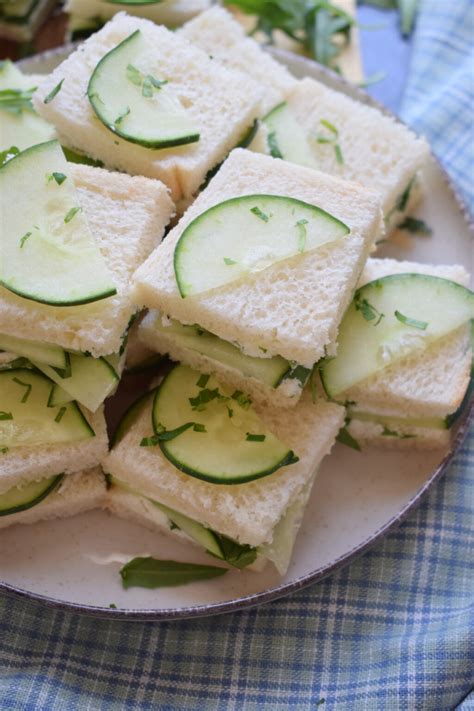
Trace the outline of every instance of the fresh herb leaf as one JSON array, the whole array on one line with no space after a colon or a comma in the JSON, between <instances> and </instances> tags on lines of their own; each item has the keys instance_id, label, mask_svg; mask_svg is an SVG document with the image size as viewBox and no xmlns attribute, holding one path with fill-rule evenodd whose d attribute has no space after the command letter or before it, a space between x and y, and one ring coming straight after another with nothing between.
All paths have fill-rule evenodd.
<instances>
[{"instance_id":1,"label":"fresh herb leaf","mask_svg":"<svg viewBox=\"0 0 474 711\"><path fill-rule=\"evenodd\" d=\"M212 579L223 575L228 572L226 568L165 560L160 560L150 557L138 557L126 564L120 571L123 586L126 590L131 587L142 587L150 589L178 586L202 580Z\"/></svg>"},{"instance_id":2,"label":"fresh herb leaf","mask_svg":"<svg viewBox=\"0 0 474 711\"><path fill-rule=\"evenodd\" d=\"M64 221L66 224L70 222L75 216L78 212L82 211L82 207L74 207L69 210L64 219Z\"/></svg>"},{"instance_id":3,"label":"fresh herb leaf","mask_svg":"<svg viewBox=\"0 0 474 711\"><path fill-rule=\"evenodd\" d=\"M197 396L193 398L188 398L193 410L200 411L204 410L207 404L213 400L226 401L228 398L225 397L220 393L218 388L211 390L207 388L203 388Z\"/></svg>"},{"instance_id":4,"label":"fresh herb leaf","mask_svg":"<svg viewBox=\"0 0 474 711\"><path fill-rule=\"evenodd\" d=\"M341 148L339 144L334 144L334 149L336 160L340 165L344 165L344 160Z\"/></svg>"},{"instance_id":5,"label":"fresh herb leaf","mask_svg":"<svg viewBox=\"0 0 474 711\"><path fill-rule=\"evenodd\" d=\"M402 439L415 438L416 436L417 435L411 434L407 434L399 433L390 429L384 425L382 433L382 436L387 436L396 437Z\"/></svg>"},{"instance_id":6,"label":"fresh herb leaf","mask_svg":"<svg viewBox=\"0 0 474 711\"><path fill-rule=\"evenodd\" d=\"M298 251L303 254L306 244L307 233L306 226L309 220L303 219L298 220L296 224L299 233L298 238Z\"/></svg>"},{"instance_id":7,"label":"fresh herb leaf","mask_svg":"<svg viewBox=\"0 0 474 711\"><path fill-rule=\"evenodd\" d=\"M133 64L128 64L126 68L126 75L127 79L137 86L141 86L143 78L141 73Z\"/></svg>"},{"instance_id":8,"label":"fresh herb leaf","mask_svg":"<svg viewBox=\"0 0 474 711\"><path fill-rule=\"evenodd\" d=\"M16 383L26 388L26 390L21 400L21 403L25 403L28 399L33 386L29 383L26 383L15 377L12 380Z\"/></svg>"},{"instance_id":9,"label":"fresh herb leaf","mask_svg":"<svg viewBox=\"0 0 474 711\"><path fill-rule=\"evenodd\" d=\"M62 87L64 81L64 77L51 91L45 98L44 100L44 104L49 104L57 95L60 91Z\"/></svg>"},{"instance_id":10,"label":"fresh herb leaf","mask_svg":"<svg viewBox=\"0 0 474 711\"><path fill-rule=\"evenodd\" d=\"M22 249L25 243L29 238L32 234L32 232L30 231L26 233L25 234L20 240L20 249Z\"/></svg>"},{"instance_id":11,"label":"fresh herb leaf","mask_svg":"<svg viewBox=\"0 0 474 711\"><path fill-rule=\"evenodd\" d=\"M67 408L64 406L62 407L61 407L54 419L55 422L58 423L62 420L63 417L66 412Z\"/></svg>"},{"instance_id":12,"label":"fresh herb leaf","mask_svg":"<svg viewBox=\"0 0 474 711\"><path fill-rule=\"evenodd\" d=\"M169 441L174 439L181 434L195 425L197 423L189 422L172 430L166 430L160 423L156 426L158 431L154 436L143 438L139 444L143 447L148 446L155 446L164 441Z\"/></svg>"},{"instance_id":13,"label":"fresh herb leaf","mask_svg":"<svg viewBox=\"0 0 474 711\"><path fill-rule=\"evenodd\" d=\"M12 413L3 411L0 411L0 421L13 420L13 416Z\"/></svg>"},{"instance_id":14,"label":"fresh herb leaf","mask_svg":"<svg viewBox=\"0 0 474 711\"><path fill-rule=\"evenodd\" d=\"M339 135L339 132L337 128L330 122L326 119L321 119L320 121L321 125L322 125L330 131L334 136L336 139Z\"/></svg>"},{"instance_id":15,"label":"fresh herb leaf","mask_svg":"<svg viewBox=\"0 0 474 711\"><path fill-rule=\"evenodd\" d=\"M225 256L223 260L226 265L234 265L238 263L234 260L230 258L226 257Z\"/></svg>"},{"instance_id":16,"label":"fresh herb leaf","mask_svg":"<svg viewBox=\"0 0 474 711\"><path fill-rule=\"evenodd\" d=\"M117 605L114 603L110 603L109 606L109 608L113 609L117 609Z\"/></svg>"},{"instance_id":17,"label":"fresh herb leaf","mask_svg":"<svg viewBox=\"0 0 474 711\"><path fill-rule=\"evenodd\" d=\"M423 321L411 318L404 315L400 312L397 309L394 314L398 321L399 321L405 325L410 326L416 328L420 330L426 330L426 329L430 323Z\"/></svg>"},{"instance_id":18,"label":"fresh herb leaf","mask_svg":"<svg viewBox=\"0 0 474 711\"><path fill-rule=\"evenodd\" d=\"M410 196L415 181L415 177L413 177L408 184L404 190L397 199L394 210L402 212L406 209Z\"/></svg>"},{"instance_id":19,"label":"fresh herb leaf","mask_svg":"<svg viewBox=\"0 0 474 711\"><path fill-rule=\"evenodd\" d=\"M358 442L350 433L347 428L348 423L349 425L350 420L346 421L346 425L340 430L336 438L337 441L342 444L358 451L361 451L361 448Z\"/></svg>"},{"instance_id":20,"label":"fresh herb leaf","mask_svg":"<svg viewBox=\"0 0 474 711\"><path fill-rule=\"evenodd\" d=\"M4 446L0 446L0 454L4 454L8 453L9 449L9 448Z\"/></svg>"},{"instance_id":21,"label":"fresh herb leaf","mask_svg":"<svg viewBox=\"0 0 474 711\"><path fill-rule=\"evenodd\" d=\"M292 365L291 370L285 375L285 379L294 379L298 381L302 388L306 385L308 379L311 374L311 370L303 366L296 364Z\"/></svg>"},{"instance_id":22,"label":"fresh herb leaf","mask_svg":"<svg viewBox=\"0 0 474 711\"><path fill-rule=\"evenodd\" d=\"M197 386L201 388L205 388L210 377L210 376L205 374L201 374L196 384L197 384Z\"/></svg>"},{"instance_id":23,"label":"fresh herb leaf","mask_svg":"<svg viewBox=\"0 0 474 711\"><path fill-rule=\"evenodd\" d=\"M254 206L254 207L250 209L250 212L257 216L260 219L265 222L269 222L269 216L261 210L258 206Z\"/></svg>"},{"instance_id":24,"label":"fresh herb leaf","mask_svg":"<svg viewBox=\"0 0 474 711\"><path fill-rule=\"evenodd\" d=\"M267 142L271 157L278 159L283 159L283 155L280 150L277 138L275 131L270 131L267 137Z\"/></svg>"},{"instance_id":25,"label":"fresh herb leaf","mask_svg":"<svg viewBox=\"0 0 474 711\"><path fill-rule=\"evenodd\" d=\"M232 418L233 416L233 411L230 407L226 405L226 406L228 413L229 418Z\"/></svg>"},{"instance_id":26,"label":"fresh herb leaf","mask_svg":"<svg viewBox=\"0 0 474 711\"><path fill-rule=\"evenodd\" d=\"M146 79L149 80L152 85L155 89L161 89L164 85L168 84L168 80L161 80L157 79L151 75L147 75Z\"/></svg>"},{"instance_id":27,"label":"fresh herb leaf","mask_svg":"<svg viewBox=\"0 0 474 711\"><path fill-rule=\"evenodd\" d=\"M67 176L62 173L58 172L54 172L52 173L47 175L47 183L48 183L54 180L57 184L58 185L62 185L62 184L67 178Z\"/></svg>"},{"instance_id":28,"label":"fresh herb leaf","mask_svg":"<svg viewBox=\"0 0 474 711\"><path fill-rule=\"evenodd\" d=\"M162 87L162 86L168 83L167 80L156 80L152 75L148 75L143 79L142 90L142 95L146 98L152 98L154 89L159 91Z\"/></svg>"},{"instance_id":29,"label":"fresh herb leaf","mask_svg":"<svg viewBox=\"0 0 474 711\"><path fill-rule=\"evenodd\" d=\"M120 126L123 121L130 113L130 107L127 106L121 114L115 119L114 124L116 126Z\"/></svg>"},{"instance_id":30,"label":"fresh herb leaf","mask_svg":"<svg viewBox=\"0 0 474 711\"><path fill-rule=\"evenodd\" d=\"M13 158L20 153L20 150L15 146L11 146L11 147L1 152L0 153L0 166L2 166L11 159Z\"/></svg>"},{"instance_id":31,"label":"fresh herb leaf","mask_svg":"<svg viewBox=\"0 0 474 711\"><path fill-rule=\"evenodd\" d=\"M339 132L337 128L330 122L326 119L321 119L320 124L329 131L331 135L320 134L316 134L316 141L320 144L332 145L335 153L336 160L340 165L344 164L344 160L341 147L338 142Z\"/></svg>"},{"instance_id":32,"label":"fresh herb leaf","mask_svg":"<svg viewBox=\"0 0 474 711\"><path fill-rule=\"evenodd\" d=\"M373 305L369 303L367 299L361 299L358 293L355 298L355 305L356 311L360 311L363 317L367 321L371 321L377 319L373 325L377 326L385 315L377 310Z\"/></svg>"},{"instance_id":33,"label":"fresh herb leaf","mask_svg":"<svg viewBox=\"0 0 474 711\"><path fill-rule=\"evenodd\" d=\"M250 565L256 560L257 554L257 550L249 545L240 544L225 536L224 535L213 532L219 543L222 553L222 559L234 567L242 569Z\"/></svg>"},{"instance_id":34,"label":"fresh herb leaf","mask_svg":"<svg viewBox=\"0 0 474 711\"><path fill-rule=\"evenodd\" d=\"M207 431L205 425L199 423L195 423L193 427L193 431L201 433L206 433Z\"/></svg>"},{"instance_id":35,"label":"fresh herb leaf","mask_svg":"<svg viewBox=\"0 0 474 711\"><path fill-rule=\"evenodd\" d=\"M8 89L0 90L0 110L2 110L15 115L21 115L24 110L32 112L34 111L32 104L31 99L36 87L27 90L15 89Z\"/></svg>"},{"instance_id":36,"label":"fresh herb leaf","mask_svg":"<svg viewBox=\"0 0 474 711\"><path fill-rule=\"evenodd\" d=\"M237 390L231 395L232 399L236 400L239 405L245 410L248 410L252 403L251 398L247 395L246 395L241 391Z\"/></svg>"},{"instance_id":37,"label":"fresh herb leaf","mask_svg":"<svg viewBox=\"0 0 474 711\"><path fill-rule=\"evenodd\" d=\"M260 442L265 441L266 437L266 435L262 434L254 434L247 432L246 435L246 441L256 442Z\"/></svg>"},{"instance_id":38,"label":"fresh herb leaf","mask_svg":"<svg viewBox=\"0 0 474 711\"><path fill-rule=\"evenodd\" d=\"M405 230L412 233L420 234L428 236L432 235L433 231L423 220L408 216L403 220L403 222L396 227L401 230Z\"/></svg>"}]
</instances>

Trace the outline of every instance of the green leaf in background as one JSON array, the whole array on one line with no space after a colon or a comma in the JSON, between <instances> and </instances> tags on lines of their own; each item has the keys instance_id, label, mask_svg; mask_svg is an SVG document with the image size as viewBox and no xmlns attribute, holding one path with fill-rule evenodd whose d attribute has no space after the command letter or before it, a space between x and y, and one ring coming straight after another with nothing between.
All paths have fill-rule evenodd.
<instances>
[{"instance_id":1,"label":"green leaf in background","mask_svg":"<svg viewBox=\"0 0 474 711\"><path fill-rule=\"evenodd\" d=\"M137 557L125 565L120 571L123 586L126 590L131 587L140 587L152 589L164 587L172 587L219 577L228 572L226 568L165 560L159 560L152 557Z\"/></svg>"},{"instance_id":2,"label":"green leaf in background","mask_svg":"<svg viewBox=\"0 0 474 711\"><path fill-rule=\"evenodd\" d=\"M242 569L252 564L256 560L257 554L257 550L251 546L237 543L223 535L214 532L214 534L218 540L223 554L223 559L232 566L237 568Z\"/></svg>"},{"instance_id":3,"label":"green leaf in background","mask_svg":"<svg viewBox=\"0 0 474 711\"><path fill-rule=\"evenodd\" d=\"M398 9L400 17L400 28L403 36L408 37L411 33L414 27L415 22L418 9L419 0L361 0L360 4L365 4L384 9Z\"/></svg>"}]
</instances>

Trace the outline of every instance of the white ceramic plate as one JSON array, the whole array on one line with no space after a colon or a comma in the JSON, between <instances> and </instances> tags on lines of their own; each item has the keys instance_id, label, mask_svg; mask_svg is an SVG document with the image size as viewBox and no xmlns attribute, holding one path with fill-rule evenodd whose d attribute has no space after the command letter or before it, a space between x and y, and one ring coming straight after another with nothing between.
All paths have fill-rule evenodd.
<instances>
[{"instance_id":1,"label":"white ceramic plate","mask_svg":"<svg viewBox=\"0 0 474 711\"><path fill-rule=\"evenodd\" d=\"M442 474L462 440L469 426L467 411L455 434L451 450L418 453L376 452L357 453L338 444L322 465L295 548L293 560L284 580L270 569L262 573L232 571L222 578L171 589L151 590L135 588L126 591L121 588L119 570L124 561L142 555L187 561L210 562L208 557L169 538L114 518L104 512L96 511L70 519L9 528L0 535L0 590L43 601L47 604L84 613L117 618L152 620L214 614L243 608L288 594L322 578L353 559L398 523ZM380 255L425 262L463 264L472 274L472 239L462 205L453 192L442 169L433 161L426 174L426 197L419 213L434 229L434 236L405 239L404 243L386 245ZM366 103L374 103L368 96L312 62L278 51L277 55L297 76L310 75ZM23 62L23 69L32 72L47 72L65 55L61 50ZM118 609L108 609L112 602Z\"/></svg>"}]
</instances>

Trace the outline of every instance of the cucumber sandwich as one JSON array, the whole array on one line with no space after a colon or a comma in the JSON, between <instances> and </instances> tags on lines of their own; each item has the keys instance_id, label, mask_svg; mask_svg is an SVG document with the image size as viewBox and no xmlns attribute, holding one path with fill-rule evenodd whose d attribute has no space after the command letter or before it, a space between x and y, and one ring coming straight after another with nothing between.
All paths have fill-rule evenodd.
<instances>
[{"instance_id":1,"label":"cucumber sandwich","mask_svg":"<svg viewBox=\"0 0 474 711\"><path fill-rule=\"evenodd\" d=\"M135 273L133 296L137 304L151 309L138 329L139 336L147 346L206 373L216 373L222 382L251 394L252 398L283 406L296 404L316 362L332 351L339 323L349 303L381 222L380 204L376 195L353 184L345 183L330 176L241 149L233 151L218 173L162 244Z\"/></svg>"},{"instance_id":2,"label":"cucumber sandwich","mask_svg":"<svg viewBox=\"0 0 474 711\"><path fill-rule=\"evenodd\" d=\"M4 0L0 4L0 37L19 42L27 42L33 39L37 31L56 3L56 0Z\"/></svg>"},{"instance_id":3,"label":"cucumber sandwich","mask_svg":"<svg viewBox=\"0 0 474 711\"><path fill-rule=\"evenodd\" d=\"M162 529L202 548L232 566L241 568L271 560L282 575L286 571L295 539L317 469L323 457L329 452L344 421L344 408L322 400L315 405L307 392L289 417L287 412L270 406L259 406L242 392L225 388L211 376L201 374L184 365L177 365L164 379L156 390L143 396L127 413L118 428L111 451L102 464L110 482L105 506L114 513L152 528Z\"/></svg>"},{"instance_id":4,"label":"cucumber sandwich","mask_svg":"<svg viewBox=\"0 0 474 711\"><path fill-rule=\"evenodd\" d=\"M348 432L361 444L367 442L384 446L432 447L448 445L451 428L468 397L473 354L471 332L474 315L474 293L468 289L469 277L462 267L424 265L387 259L369 259L353 301L346 313L339 330L337 356L323 365L320 371L323 386L329 398L346 403Z\"/></svg>"},{"instance_id":5,"label":"cucumber sandwich","mask_svg":"<svg viewBox=\"0 0 474 711\"><path fill-rule=\"evenodd\" d=\"M55 69L42 84L34 96L34 105L38 112L55 126L63 144L103 162L106 167L161 180L170 188L174 201L190 200L205 180L207 175L249 131L257 116L260 93L258 85L242 81L242 75L215 62L204 52L178 37L172 32L147 20L132 17L122 12L117 15Z\"/></svg>"},{"instance_id":6,"label":"cucumber sandwich","mask_svg":"<svg viewBox=\"0 0 474 711\"><path fill-rule=\"evenodd\" d=\"M253 150L261 150L275 157L319 170L348 180L352 180L380 192L387 230L391 229L400 223L421 197L420 173L428 158L429 150L427 143L393 118L372 107L363 104L310 78L296 80L254 40L246 35L242 26L224 8L214 7L189 22L179 31L181 35L226 65L240 70L259 83L264 93L260 108L261 128L258 139L252 145Z\"/></svg>"}]
</instances>

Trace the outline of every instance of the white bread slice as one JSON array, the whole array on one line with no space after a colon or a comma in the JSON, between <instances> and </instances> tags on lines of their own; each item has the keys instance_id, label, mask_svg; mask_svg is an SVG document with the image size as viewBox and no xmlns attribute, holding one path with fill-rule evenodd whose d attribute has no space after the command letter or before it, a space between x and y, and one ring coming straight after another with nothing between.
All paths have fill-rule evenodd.
<instances>
[{"instance_id":1,"label":"white bread slice","mask_svg":"<svg viewBox=\"0 0 474 711\"><path fill-rule=\"evenodd\" d=\"M418 137L406 127L390 116L382 114L378 109L365 105L310 78L306 78L298 82L288 98L288 103L298 122L310 135L321 134L325 135L329 132L320 124L321 118L329 121L339 132L338 140L344 160L343 164L338 163L333 147L328 144L319 144L315 139L311 144L322 171L350 180L354 180L365 186L378 190L381 195L384 215L388 216L398 199L412 179L422 168L429 156L429 148L425 139ZM416 191L412 197L411 208L415 203ZM394 226L395 215L391 216L391 226Z\"/></svg>"},{"instance_id":2,"label":"white bread slice","mask_svg":"<svg viewBox=\"0 0 474 711\"><path fill-rule=\"evenodd\" d=\"M469 383L472 358L472 351L470 343L470 325L466 324L453 333L448 335L421 352L417 352L400 360L345 392L342 398L357 402L355 409L365 412L402 417L443 417L456 411L461 403ZM469 286L469 276L463 266L453 265L433 265L387 259L369 259L360 280L360 285L390 274L411 273L426 274L448 279L466 286Z\"/></svg>"},{"instance_id":3,"label":"white bread slice","mask_svg":"<svg viewBox=\"0 0 474 711\"><path fill-rule=\"evenodd\" d=\"M67 0L65 7L65 12L74 16L75 22L79 19L107 22L116 14L122 10L126 10L129 15L146 18L158 24L162 24L171 27L177 27L191 19L196 15L210 7L211 0L163 0L157 3L143 4L116 5L95 0Z\"/></svg>"},{"instance_id":4,"label":"white bread slice","mask_svg":"<svg viewBox=\"0 0 474 711\"><path fill-rule=\"evenodd\" d=\"M388 449L412 450L417 449L434 449L448 447L450 440L450 429L440 429L425 427L402 426L394 428L389 428L392 432L396 432L399 436L383 436L384 426L380 424L352 419L347 427L349 432L362 447L367 446Z\"/></svg>"},{"instance_id":5,"label":"white bread slice","mask_svg":"<svg viewBox=\"0 0 474 711\"><path fill-rule=\"evenodd\" d=\"M301 460L264 478L240 485L217 485L194 478L179 471L163 456L159 447L139 447L140 440L151 433L151 405L146 407L138 420L114 449L103 459L103 470L146 496L156 500L241 543L256 546L271 542L274 528L289 506L298 496L313 475L323 457L328 454L343 423L345 411L342 407L320 400L314 405L309 394L305 393L289 418L287 412L280 409L255 405L255 409L272 432L289 446Z\"/></svg>"},{"instance_id":6,"label":"white bread slice","mask_svg":"<svg viewBox=\"0 0 474 711\"><path fill-rule=\"evenodd\" d=\"M297 81L284 66L274 59L269 53L264 51L259 43L247 36L242 25L235 20L230 13L220 6L214 6L184 25L177 33L227 66L240 70L261 85L263 95L260 106L260 116L263 116L284 100Z\"/></svg>"},{"instance_id":7,"label":"white bread slice","mask_svg":"<svg viewBox=\"0 0 474 711\"><path fill-rule=\"evenodd\" d=\"M135 308L130 299L130 276L159 243L173 212L173 205L165 186L161 182L139 177L133 177L83 165L70 165L80 201L98 245L104 257L118 291L117 295L95 303L76 307L53 307L24 299L0 287L0 332L33 340L46 341L70 349L89 352L96 357L119 351L122 337Z\"/></svg>"},{"instance_id":8,"label":"white bread slice","mask_svg":"<svg viewBox=\"0 0 474 711\"><path fill-rule=\"evenodd\" d=\"M241 390L251 396L254 401L272 404L276 407L293 407L298 402L302 391L297 382L292 379L283 380L277 388L271 387L253 377L246 376L238 370L221 362L201 354L194 350L182 346L176 339L173 333L168 334L162 331L157 331L154 327L157 311L150 311L145 317L138 327L138 337L144 348L149 349L155 352L168 355L173 361L185 363L201 373L212 374L216 373L221 383L230 387Z\"/></svg>"},{"instance_id":9,"label":"white bread slice","mask_svg":"<svg viewBox=\"0 0 474 711\"><path fill-rule=\"evenodd\" d=\"M260 87L248 78L211 60L207 54L170 31L149 21L119 13L98 32L94 34L74 53L56 68L34 95L33 101L38 112L56 126L62 142L101 161L109 168L160 179L170 187L174 201L192 196L202 184L208 171L224 159L249 128L258 114ZM167 78L175 93L200 128L200 140L194 144L161 150L154 150L125 141L109 130L98 120L87 97L87 84L95 67L104 54L139 29L149 46L156 75ZM45 105L44 98L64 78L62 88L53 101Z\"/></svg>"},{"instance_id":10,"label":"white bread slice","mask_svg":"<svg viewBox=\"0 0 474 711\"><path fill-rule=\"evenodd\" d=\"M225 340L239 343L243 351L250 355L259 356L265 347L270 355L280 355L310 368L336 340L338 325L349 302L374 240L381 227L381 213L378 195L355 184L342 181L325 174L241 149L232 152L208 187L201 194L161 245L137 271L134 277L133 297L137 304L159 309L164 314L188 324L196 323ZM351 233L343 239L277 264L247 278L190 298L181 299L176 282L173 265L174 248L184 228L197 216L208 208L229 198L254 193L263 193L290 196L317 205L340 219L350 227Z\"/></svg>"},{"instance_id":11,"label":"white bread slice","mask_svg":"<svg viewBox=\"0 0 474 711\"><path fill-rule=\"evenodd\" d=\"M19 448L11 448L6 453L0 454L0 494L4 493L13 487L39 480L53 475L62 473L69 474L96 466L106 454L108 449L108 440L105 419L102 406L96 413L92 414L81 408L96 435L78 442L26 446Z\"/></svg>"},{"instance_id":12,"label":"white bread slice","mask_svg":"<svg viewBox=\"0 0 474 711\"><path fill-rule=\"evenodd\" d=\"M32 524L42 520L70 517L101 506L104 500L106 492L105 480L99 466L87 471L82 471L65 477L57 490L52 493L37 505L27 510L6 516L0 517L0 529L17 524Z\"/></svg>"}]
</instances>

